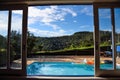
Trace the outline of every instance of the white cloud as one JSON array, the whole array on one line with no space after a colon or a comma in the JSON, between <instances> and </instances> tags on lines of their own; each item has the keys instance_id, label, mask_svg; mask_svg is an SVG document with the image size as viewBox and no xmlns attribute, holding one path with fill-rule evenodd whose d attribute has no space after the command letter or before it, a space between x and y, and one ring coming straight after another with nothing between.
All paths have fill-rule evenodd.
<instances>
[{"instance_id":1,"label":"white cloud","mask_svg":"<svg viewBox=\"0 0 120 80\"><path fill-rule=\"evenodd\" d=\"M81 12L81 13L89 16L93 16L93 12L92 11L94 10L90 10L93 8L85 7L79 11Z\"/></svg>"},{"instance_id":2,"label":"white cloud","mask_svg":"<svg viewBox=\"0 0 120 80\"><path fill-rule=\"evenodd\" d=\"M88 25L84 25L80 26L80 28L87 28L91 26Z\"/></svg>"},{"instance_id":3,"label":"white cloud","mask_svg":"<svg viewBox=\"0 0 120 80\"><path fill-rule=\"evenodd\" d=\"M36 7L29 7L29 14L28 14L30 18L29 19L28 23L30 24L28 25L35 23L36 21L36 20L46 25L48 25L52 27L53 29L57 29L61 28L57 25L51 23L54 22L61 21L65 20L65 16L68 14L70 14L74 17L77 16L77 13L76 13L72 10L68 8L60 8L57 6L50 6L50 7L42 9L40 9Z\"/></svg>"},{"instance_id":4,"label":"white cloud","mask_svg":"<svg viewBox=\"0 0 120 80\"><path fill-rule=\"evenodd\" d=\"M38 21L38 20L32 17L30 17L28 18L29 22L28 20L28 26L32 24L33 24Z\"/></svg>"},{"instance_id":5,"label":"white cloud","mask_svg":"<svg viewBox=\"0 0 120 80\"><path fill-rule=\"evenodd\" d=\"M63 20L67 14L71 14L73 16L77 16L77 13L72 10L68 8L58 8L58 6L51 6L49 7L44 9L40 9L36 7L29 7L29 11L28 14L29 12L29 17L37 17L41 18L41 22L52 22L58 20Z\"/></svg>"},{"instance_id":6,"label":"white cloud","mask_svg":"<svg viewBox=\"0 0 120 80\"><path fill-rule=\"evenodd\" d=\"M50 36L60 36L65 34L67 32L63 30L59 25L55 24L55 22L60 21L66 20L65 19L66 15L70 14L73 17L77 16L77 13L72 10L73 9L67 8L61 8L57 6L51 6L47 7L43 9L44 8L33 7L29 7L28 22L28 27L32 25L40 23L41 24L46 26L44 27L51 27L53 30L54 31L42 30L31 28L29 28L30 31L38 35L41 34L39 35ZM14 10L11 12L13 12L14 19L12 23L12 30L22 31L21 30L22 22L21 18L18 17L23 14L23 11L21 10ZM4 15L0 15L0 24L1 24L0 28L0 32L3 32L1 33L5 32L5 29L7 32L7 27L8 29L7 25L9 25L5 22L9 20L3 20L8 14L6 15L5 13ZM15 14L20 14L18 15L14 15ZM6 28L5 27L6 25Z\"/></svg>"},{"instance_id":7,"label":"white cloud","mask_svg":"<svg viewBox=\"0 0 120 80\"><path fill-rule=\"evenodd\" d=\"M95 26L85 25L81 25L79 28L80 30L85 31L93 31L94 27Z\"/></svg>"},{"instance_id":8,"label":"white cloud","mask_svg":"<svg viewBox=\"0 0 120 80\"><path fill-rule=\"evenodd\" d=\"M60 36L67 35L65 33L67 32L61 29L57 31L54 31L42 30L36 28L28 27L28 32L29 30L32 34L33 32L35 36L46 37L51 37Z\"/></svg>"},{"instance_id":9,"label":"white cloud","mask_svg":"<svg viewBox=\"0 0 120 80\"><path fill-rule=\"evenodd\" d=\"M48 26L50 26L54 29L53 30L61 29L62 28L57 25L50 23L44 23Z\"/></svg>"},{"instance_id":10,"label":"white cloud","mask_svg":"<svg viewBox=\"0 0 120 80\"><path fill-rule=\"evenodd\" d=\"M65 34L65 31L58 25L53 22L61 21L65 20L65 18L67 14L72 14L70 15L74 17L77 16L77 13L72 10L68 8L60 8L57 6L49 6L49 7L42 9L35 7L29 7L29 12L28 16L29 14L29 19L28 23L29 27L31 24L35 24L37 22L42 24L46 26L44 27L51 27L53 30L54 31L42 30L31 28L29 28L30 31L36 35L41 36L48 36L46 37L51 36L61 36Z\"/></svg>"},{"instance_id":11,"label":"white cloud","mask_svg":"<svg viewBox=\"0 0 120 80\"><path fill-rule=\"evenodd\" d=\"M55 6L49 6L53 9L57 9L59 7L57 6L53 5Z\"/></svg>"},{"instance_id":12,"label":"white cloud","mask_svg":"<svg viewBox=\"0 0 120 80\"><path fill-rule=\"evenodd\" d=\"M49 8L41 9L34 7L29 7L29 17L37 18L35 17L39 18L39 21L45 23L47 23L54 22L54 21L63 19L63 16L65 15L61 14L56 14L60 11L55 10L57 9L57 7L55 8L51 7Z\"/></svg>"},{"instance_id":13,"label":"white cloud","mask_svg":"<svg viewBox=\"0 0 120 80\"><path fill-rule=\"evenodd\" d=\"M7 36L8 24L8 15L7 17L8 12L3 11L3 13L1 10L0 15L0 35Z\"/></svg>"},{"instance_id":14,"label":"white cloud","mask_svg":"<svg viewBox=\"0 0 120 80\"><path fill-rule=\"evenodd\" d=\"M75 20L72 22L76 23L78 21Z\"/></svg>"},{"instance_id":15,"label":"white cloud","mask_svg":"<svg viewBox=\"0 0 120 80\"><path fill-rule=\"evenodd\" d=\"M22 33L22 15L17 16L19 15L12 15L11 30L20 31L18 32ZM22 10L18 11L14 11L13 14L14 12L22 14Z\"/></svg>"},{"instance_id":16,"label":"white cloud","mask_svg":"<svg viewBox=\"0 0 120 80\"><path fill-rule=\"evenodd\" d=\"M77 16L77 13L72 10L68 8L63 8L62 10L66 12L71 13L73 17Z\"/></svg>"},{"instance_id":17,"label":"white cloud","mask_svg":"<svg viewBox=\"0 0 120 80\"><path fill-rule=\"evenodd\" d=\"M101 9L100 8L99 13L100 18L111 18L110 11L110 9Z\"/></svg>"},{"instance_id":18,"label":"white cloud","mask_svg":"<svg viewBox=\"0 0 120 80\"><path fill-rule=\"evenodd\" d=\"M119 33L120 35L120 28L118 28L117 30L116 28L116 33Z\"/></svg>"},{"instance_id":19,"label":"white cloud","mask_svg":"<svg viewBox=\"0 0 120 80\"><path fill-rule=\"evenodd\" d=\"M0 22L0 35L6 36L7 34L7 29L8 29L6 24L4 24Z\"/></svg>"},{"instance_id":20,"label":"white cloud","mask_svg":"<svg viewBox=\"0 0 120 80\"><path fill-rule=\"evenodd\" d=\"M7 14L4 10L4 12L1 12L0 15L0 34L6 36L7 35L8 27L8 12ZM12 15L12 18L11 29L14 30L21 32L22 30L22 14L20 18L20 14L19 16L17 15ZM14 13L14 12L13 11L13 13Z\"/></svg>"},{"instance_id":21,"label":"white cloud","mask_svg":"<svg viewBox=\"0 0 120 80\"><path fill-rule=\"evenodd\" d=\"M22 10L13 10L12 12L15 14L21 14L22 16L23 12Z\"/></svg>"}]
</instances>

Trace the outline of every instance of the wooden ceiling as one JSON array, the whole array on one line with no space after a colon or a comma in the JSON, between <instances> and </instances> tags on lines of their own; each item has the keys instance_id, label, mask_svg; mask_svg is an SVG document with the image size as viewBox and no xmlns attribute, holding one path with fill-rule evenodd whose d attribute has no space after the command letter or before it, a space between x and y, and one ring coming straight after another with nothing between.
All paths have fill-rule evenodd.
<instances>
[{"instance_id":1,"label":"wooden ceiling","mask_svg":"<svg viewBox=\"0 0 120 80\"><path fill-rule=\"evenodd\" d=\"M48 4L87 4L100 3L118 3L119 2L120 4L120 0L0 0L0 4L21 4L34 5Z\"/></svg>"}]
</instances>

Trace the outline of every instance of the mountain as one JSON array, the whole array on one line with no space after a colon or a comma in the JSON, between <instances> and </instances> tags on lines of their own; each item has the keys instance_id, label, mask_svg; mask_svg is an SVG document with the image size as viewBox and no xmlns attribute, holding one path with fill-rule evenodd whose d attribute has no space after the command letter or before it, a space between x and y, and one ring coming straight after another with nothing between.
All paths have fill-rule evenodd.
<instances>
[{"instance_id":1,"label":"mountain","mask_svg":"<svg viewBox=\"0 0 120 80\"><path fill-rule=\"evenodd\" d=\"M87 32L83 31L85 32L77 32L72 35L67 36L53 37L35 37L37 38L36 47L37 48L40 50L47 51L56 50L69 49L74 48L78 48L86 46L92 46L93 44L93 32Z\"/></svg>"}]
</instances>

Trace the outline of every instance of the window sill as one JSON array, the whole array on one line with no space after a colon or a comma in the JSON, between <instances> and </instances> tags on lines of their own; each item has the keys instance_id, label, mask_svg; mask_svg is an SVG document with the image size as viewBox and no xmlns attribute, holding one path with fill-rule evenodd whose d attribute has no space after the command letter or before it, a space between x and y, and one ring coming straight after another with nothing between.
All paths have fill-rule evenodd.
<instances>
[{"instance_id":1,"label":"window sill","mask_svg":"<svg viewBox=\"0 0 120 80\"><path fill-rule=\"evenodd\" d=\"M2 79L8 80L12 79L13 80L19 79L20 80L24 80L22 79L27 80L89 80L87 79L92 80L104 80L108 79L109 80L110 79L117 80L115 79L119 80L120 78L120 77L54 77L50 76L52 77L48 76L50 77L46 76L0 76L0 79L4 80Z\"/></svg>"}]
</instances>

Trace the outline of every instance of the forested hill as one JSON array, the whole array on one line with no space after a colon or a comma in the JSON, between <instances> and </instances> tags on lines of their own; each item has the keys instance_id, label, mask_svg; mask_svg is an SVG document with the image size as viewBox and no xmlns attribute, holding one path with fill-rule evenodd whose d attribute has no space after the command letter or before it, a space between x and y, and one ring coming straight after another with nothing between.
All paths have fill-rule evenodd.
<instances>
[{"instance_id":1,"label":"forested hill","mask_svg":"<svg viewBox=\"0 0 120 80\"><path fill-rule=\"evenodd\" d=\"M33 51L51 51L56 50L71 49L69 50L74 49L78 49L86 47L86 48L91 47L93 47L94 43L93 36L93 32L90 32L84 31L82 32L77 32L71 35L66 36L52 37L37 37L32 34L28 32L27 43L27 48L30 54L31 51L35 52ZM105 46L111 45L111 32L109 31L100 31L100 37L101 41L100 45ZM12 45L17 46L15 47L19 47L20 43L19 45L18 43L20 39L21 41L20 34L15 31L12 31L11 34L12 42L11 40ZM6 37L3 37L1 34L0 36L0 49L1 49L5 48L6 44L5 46L6 42ZM120 36L120 34L117 34L115 35L117 36L119 35L119 37L117 37L116 36L116 40L120 40Z\"/></svg>"},{"instance_id":2,"label":"forested hill","mask_svg":"<svg viewBox=\"0 0 120 80\"><path fill-rule=\"evenodd\" d=\"M89 46L93 46L93 32L77 32L72 35L68 36L54 37L37 37L37 39L36 48L40 50L46 51L47 49L47 51L54 50L55 50L70 49L84 47Z\"/></svg>"},{"instance_id":3,"label":"forested hill","mask_svg":"<svg viewBox=\"0 0 120 80\"><path fill-rule=\"evenodd\" d=\"M5 47L4 43L5 45L6 43L6 38L0 35L0 49Z\"/></svg>"}]
</instances>

